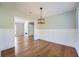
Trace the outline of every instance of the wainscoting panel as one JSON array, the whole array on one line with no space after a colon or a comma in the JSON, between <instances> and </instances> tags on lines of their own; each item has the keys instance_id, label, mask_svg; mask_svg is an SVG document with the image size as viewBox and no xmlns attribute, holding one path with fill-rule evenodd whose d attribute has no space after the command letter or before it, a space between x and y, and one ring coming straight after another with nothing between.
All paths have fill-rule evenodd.
<instances>
[{"instance_id":1,"label":"wainscoting panel","mask_svg":"<svg viewBox=\"0 0 79 59\"><path fill-rule=\"evenodd\" d=\"M0 29L0 51L13 47L14 47L14 29L9 29L3 28L5 29Z\"/></svg>"},{"instance_id":2,"label":"wainscoting panel","mask_svg":"<svg viewBox=\"0 0 79 59\"><path fill-rule=\"evenodd\" d=\"M66 45L69 46L74 47L75 42L74 44L75 41L76 43L76 29L35 29L34 33L35 31L34 36L35 34L34 38L35 40L40 39L41 39L53 42Z\"/></svg>"}]
</instances>

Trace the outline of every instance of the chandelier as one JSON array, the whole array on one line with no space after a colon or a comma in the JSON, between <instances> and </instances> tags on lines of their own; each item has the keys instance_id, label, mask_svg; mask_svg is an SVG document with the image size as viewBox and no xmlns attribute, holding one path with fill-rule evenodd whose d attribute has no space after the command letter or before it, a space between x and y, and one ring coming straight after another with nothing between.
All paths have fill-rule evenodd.
<instances>
[{"instance_id":1,"label":"chandelier","mask_svg":"<svg viewBox=\"0 0 79 59\"><path fill-rule=\"evenodd\" d=\"M38 21L38 24L45 24L45 20L42 16L42 9L44 8L40 7L41 12L41 16L40 17L37 21Z\"/></svg>"}]
</instances>

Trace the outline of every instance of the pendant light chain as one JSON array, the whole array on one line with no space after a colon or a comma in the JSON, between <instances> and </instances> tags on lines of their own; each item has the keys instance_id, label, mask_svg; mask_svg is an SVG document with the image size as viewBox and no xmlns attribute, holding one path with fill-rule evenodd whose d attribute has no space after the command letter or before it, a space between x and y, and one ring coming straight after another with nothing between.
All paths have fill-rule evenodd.
<instances>
[{"instance_id":1,"label":"pendant light chain","mask_svg":"<svg viewBox=\"0 0 79 59\"><path fill-rule=\"evenodd\" d=\"M42 7L40 7L41 13L41 20L42 18Z\"/></svg>"}]
</instances>

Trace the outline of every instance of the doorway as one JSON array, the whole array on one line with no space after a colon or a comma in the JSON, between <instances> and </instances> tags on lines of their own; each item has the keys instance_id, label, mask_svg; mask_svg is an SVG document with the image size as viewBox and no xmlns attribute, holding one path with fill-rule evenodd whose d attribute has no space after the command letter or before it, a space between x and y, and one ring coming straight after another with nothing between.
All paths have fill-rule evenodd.
<instances>
[{"instance_id":1,"label":"doorway","mask_svg":"<svg viewBox=\"0 0 79 59\"><path fill-rule=\"evenodd\" d=\"M15 35L18 36L24 36L24 23L15 23L15 31L16 29Z\"/></svg>"},{"instance_id":2,"label":"doorway","mask_svg":"<svg viewBox=\"0 0 79 59\"><path fill-rule=\"evenodd\" d=\"M20 17L16 17L14 18L15 22L15 26L14 24L15 28L15 36L19 36L30 37L34 38L34 22L29 21L24 18Z\"/></svg>"},{"instance_id":3,"label":"doorway","mask_svg":"<svg viewBox=\"0 0 79 59\"><path fill-rule=\"evenodd\" d=\"M34 41L34 22L29 22L28 25L28 35L29 39L33 39Z\"/></svg>"}]
</instances>

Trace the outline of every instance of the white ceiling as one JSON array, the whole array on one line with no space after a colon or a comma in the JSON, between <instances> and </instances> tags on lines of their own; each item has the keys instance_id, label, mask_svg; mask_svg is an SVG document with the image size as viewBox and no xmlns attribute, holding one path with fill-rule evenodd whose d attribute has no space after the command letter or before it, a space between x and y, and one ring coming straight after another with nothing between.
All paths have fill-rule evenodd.
<instances>
[{"instance_id":1,"label":"white ceiling","mask_svg":"<svg viewBox=\"0 0 79 59\"><path fill-rule=\"evenodd\" d=\"M40 16L40 7L43 7L43 16L46 16L55 15L69 11L75 9L77 4L76 2L25 2L27 3L23 2L25 3L21 2L23 3L16 3L16 8L20 11L24 13L29 14L29 12L32 12L31 15L38 16Z\"/></svg>"},{"instance_id":2,"label":"white ceiling","mask_svg":"<svg viewBox=\"0 0 79 59\"><path fill-rule=\"evenodd\" d=\"M77 2L16 2L16 3L12 3L12 4L15 4L14 6L16 7L17 10L19 11L26 14L26 15L32 15L32 16L40 16L40 7L43 7L43 16L51 16L51 15L57 15L57 14L60 14L68 11L74 10L76 7L77 6ZM7 4L9 4L8 2ZM32 13L29 13L32 12ZM11 3L10 3L11 4Z\"/></svg>"}]
</instances>

